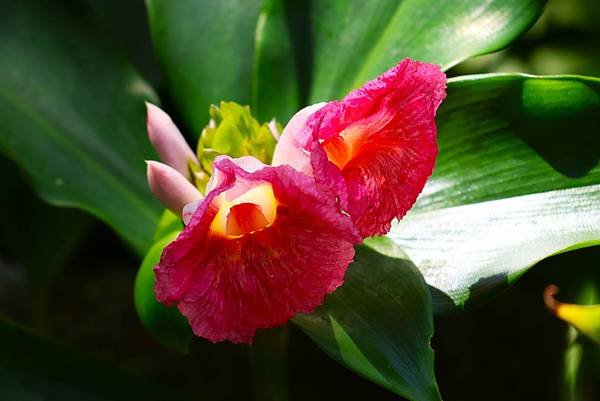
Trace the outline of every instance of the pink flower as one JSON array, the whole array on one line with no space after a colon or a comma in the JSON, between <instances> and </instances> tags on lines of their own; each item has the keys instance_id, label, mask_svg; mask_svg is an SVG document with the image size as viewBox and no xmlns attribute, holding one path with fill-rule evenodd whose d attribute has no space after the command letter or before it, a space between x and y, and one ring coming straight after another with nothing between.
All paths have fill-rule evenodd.
<instances>
[{"instance_id":1,"label":"pink flower","mask_svg":"<svg viewBox=\"0 0 600 401\"><path fill-rule=\"evenodd\" d=\"M313 176L318 183L336 194L342 207L351 217L363 238L388 232L393 218L402 218L415 202L427 179L431 175L437 153L435 117L436 110L445 96L446 76L437 66L406 59L379 77L347 95L343 100L314 105L299 111L286 126L274 154L273 165L289 165L300 171Z\"/></svg>"},{"instance_id":2,"label":"pink flower","mask_svg":"<svg viewBox=\"0 0 600 401\"><path fill-rule=\"evenodd\" d=\"M214 174L207 186L207 197L186 207L191 217L186 227L176 240L165 248L159 264L155 267L156 279L155 291L159 301L177 306L188 319L195 334L216 342L226 340L237 343L251 343L256 329L272 327L286 322L296 313L306 313L323 303L324 296L342 284L345 271L354 256L353 245L361 240L348 216L340 211L334 197L318 190L312 179L288 166L270 167L251 157L235 159L220 156L213 165Z\"/></svg>"}]
</instances>

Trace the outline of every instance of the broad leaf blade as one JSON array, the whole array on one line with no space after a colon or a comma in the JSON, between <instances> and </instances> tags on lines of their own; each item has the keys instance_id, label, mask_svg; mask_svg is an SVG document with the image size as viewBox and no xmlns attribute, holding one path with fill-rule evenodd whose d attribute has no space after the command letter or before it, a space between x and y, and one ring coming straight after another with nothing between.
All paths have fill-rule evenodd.
<instances>
[{"instance_id":1,"label":"broad leaf blade","mask_svg":"<svg viewBox=\"0 0 600 401\"><path fill-rule=\"evenodd\" d=\"M311 3L311 14L312 41L314 45L314 65L310 103L341 97L350 90L377 76L406 57L439 64L446 69L470 57L495 51L505 47L532 25L542 12L546 0L466 0L433 2L428 0L377 0L369 1L351 0L318 0Z\"/></svg>"},{"instance_id":2,"label":"broad leaf blade","mask_svg":"<svg viewBox=\"0 0 600 401\"><path fill-rule=\"evenodd\" d=\"M600 125L600 81L592 78L574 77L537 77L518 75L489 75L459 78L448 83L448 96L437 116L439 151L436 170L414 208L399 224L393 226L389 237L402 247L419 268L434 291L434 308L437 313L450 313L479 303L494 293L506 288L531 266L545 257L568 250L600 243L600 139L596 134Z\"/></svg>"},{"instance_id":3,"label":"broad leaf blade","mask_svg":"<svg viewBox=\"0 0 600 401\"><path fill-rule=\"evenodd\" d=\"M235 101L242 104L250 104L253 67L254 38L262 0L222 0L218 1L206 0L146 0L154 47L171 93L188 126L197 136L208 121L208 108L210 104L217 104L221 101Z\"/></svg>"},{"instance_id":4,"label":"broad leaf blade","mask_svg":"<svg viewBox=\"0 0 600 401\"><path fill-rule=\"evenodd\" d=\"M152 231L158 218L159 208L146 186L143 160L152 154L145 132L144 99L156 99L153 91L92 25L84 9L59 3L49 4L27 0L6 3L0 18L0 57L3 61L0 65L0 149L20 164L31 178L38 193L46 200L55 205L79 207L97 216L112 226L141 253L150 245Z\"/></svg>"},{"instance_id":5,"label":"broad leaf blade","mask_svg":"<svg viewBox=\"0 0 600 401\"><path fill-rule=\"evenodd\" d=\"M433 370L433 352L428 344L433 332L430 295L422 277L411 262L396 255L386 256L366 246L359 246L354 263L347 270L344 285L327 297L324 305L311 315L297 315L294 320L325 352L351 369L388 389L411 400L440 400Z\"/></svg>"}]
</instances>

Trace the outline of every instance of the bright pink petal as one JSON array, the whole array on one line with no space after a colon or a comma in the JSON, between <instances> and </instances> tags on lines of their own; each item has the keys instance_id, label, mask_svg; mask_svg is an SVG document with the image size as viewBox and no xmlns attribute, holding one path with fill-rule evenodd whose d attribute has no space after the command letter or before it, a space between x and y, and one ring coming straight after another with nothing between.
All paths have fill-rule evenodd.
<instances>
[{"instance_id":1,"label":"bright pink petal","mask_svg":"<svg viewBox=\"0 0 600 401\"><path fill-rule=\"evenodd\" d=\"M435 117L436 110L445 96L446 76L437 66L406 59L379 77L347 95L342 101L333 101L312 114L298 130L289 134L301 143L302 150L310 153L313 174L317 182L331 188L338 194L341 204L350 215L363 237L387 233L393 218L402 218L414 203L432 172L437 151Z\"/></svg>"},{"instance_id":2,"label":"bright pink petal","mask_svg":"<svg viewBox=\"0 0 600 401\"><path fill-rule=\"evenodd\" d=\"M214 342L226 340L250 343L256 330L283 324L298 312L310 312L322 303L325 295L342 284L345 271L354 256L353 244L361 241L350 219L340 211L334 199L317 190L311 178L287 166L267 167L251 172L246 171L226 157L215 162L213 169L219 171L220 177L216 186L197 209L186 228L175 241L164 250L160 263L155 268L157 278L155 289L159 301L176 305L188 319L195 333ZM235 197L243 193L237 187L241 186L248 191L266 183L270 184L278 205L275 218L269 226L237 236L261 222L263 210L247 203L242 203L229 211L236 214L234 231L232 236L217 235L211 228L218 212L218 196Z\"/></svg>"},{"instance_id":3,"label":"bright pink petal","mask_svg":"<svg viewBox=\"0 0 600 401\"><path fill-rule=\"evenodd\" d=\"M307 143L310 139L310 131L306 130L307 121L311 118L313 114L321 108L327 103L320 103L303 108L295 114L284 129L275 149L271 165L275 166L287 164L293 166L296 170L308 175L312 175L312 168L310 164L310 154L304 149Z\"/></svg>"}]
</instances>

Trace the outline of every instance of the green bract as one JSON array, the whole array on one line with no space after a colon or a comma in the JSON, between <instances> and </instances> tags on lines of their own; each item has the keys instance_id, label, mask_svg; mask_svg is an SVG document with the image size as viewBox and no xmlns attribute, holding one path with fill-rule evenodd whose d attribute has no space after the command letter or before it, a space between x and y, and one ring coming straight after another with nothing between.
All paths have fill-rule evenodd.
<instances>
[{"instance_id":1,"label":"green bract","mask_svg":"<svg viewBox=\"0 0 600 401\"><path fill-rule=\"evenodd\" d=\"M227 155L233 157L252 156L266 164L270 163L276 143L275 137L281 130L281 126L273 120L271 123L277 132L272 133L268 123L260 124L252 115L249 106L242 106L234 102L221 102L219 106L210 105L210 120L208 124L202 131L198 142L197 155L201 166L190 166L195 174L197 185L203 190L209 177L212 173L212 164L215 158L220 155Z\"/></svg>"}]
</instances>

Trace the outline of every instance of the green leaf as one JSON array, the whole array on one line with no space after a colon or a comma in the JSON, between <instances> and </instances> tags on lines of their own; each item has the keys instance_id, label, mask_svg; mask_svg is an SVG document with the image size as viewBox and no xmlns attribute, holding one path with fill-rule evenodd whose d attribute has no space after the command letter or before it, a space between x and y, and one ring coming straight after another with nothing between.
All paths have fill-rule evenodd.
<instances>
[{"instance_id":1,"label":"green leaf","mask_svg":"<svg viewBox=\"0 0 600 401\"><path fill-rule=\"evenodd\" d=\"M184 226L181 217L170 211L171 210L165 209L159 221L154 234L153 240L155 243L175 231L179 232L183 230Z\"/></svg>"},{"instance_id":2,"label":"green leaf","mask_svg":"<svg viewBox=\"0 0 600 401\"><path fill-rule=\"evenodd\" d=\"M52 207L33 194L20 175L16 165L3 157L0 157L0 170L2 174L0 181L2 188L0 192L0 219L2 226L0 233L0 247L3 257L12 260L23 267L27 273L28 288L34 326L39 331L43 330L48 317L47 310L50 306L47 298L51 288L69 260L78 249L89 233L93 220L89 215L77 210Z\"/></svg>"},{"instance_id":3,"label":"green leaf","mask_svg":"<svg viewBox=\"0 0 600 401\"><path fill-rule=\"evenodd\" d=\"M223 101L235 101L242 104L249 104L251 100L254 42L256 27L262 0L222 0L218 1L206 0L146 0L154 47L172 95L189 128L197 135L208 121L208 106Z\"/></svg>"},{"instance_id":4,"label":"green leaf","mask_svg":"<svg viewBox=\"0 0 600 401\"><path fill-rule=\"evenodd\" d=\"M253 117L249 106L242 106L234 102L220 102L220 106L210 105L211 122L203 129L199 139L197 152L201 167L209 174L212 174L212 164L217 155L227 155L234 158L251 155L264 163L270 163L276 143L275 139L269 128L267 123L261 124Z\"/></svg>"},{"instance_id":5,"label":"green leaf","mask_svg":"<svg viewBox=\"0 0 600 401\"><path fill-rule=\"evenodd\" d=\"M299 91L296 70L297 55L295 55L292 46L291 34L286 17L286 11L284 5L285 0L264 0L256 28L254 56L254 74L252 84L252 110L260 122L268 121L275 117L280 121L286 122L300 107Z\"/></svg>"},{"instance_id":6,"label":"green leaf","mask_svg":"<svg viewBox=\"0 0 600 401\"><path fill-rule=\"evenodd\" d=\"M535 22L543 10L546 0L466 0L444 1L416 0L374 0L370 1L352 0L318 0L311 3L309 22L312 34L310 38L302 38L303 42L312 42L314 49L310 103L338 98L388 69L405 57L438 64L446 69L470 57L495 51L508 45Z\"/></svg>"},{"instance_id":7,"label":"green leaf","mask_svg":"<svg viewBox=\"0 0 600 401\"><path fill-rule=\"evenodd\" d=\"M322 349L335 359L361 375L394 392L413 401L441 400L433 372L433 352L428 344L433 332L433 326L430 294L422 276L413 264L381 239L377 243L368 242L373 249L366 246L357 247L356 257L346 273L344 285L326 298L324 305L311 315L297 315L294 320Z\"/></svg>"},{"instance_id":8,"label":"green leaf","mask_svg":"<svg viewBox=\"0 0 600 401\"><path fill-rule=\"evenodd\" d=\"M19 163L30 177L37 191L46 201L59 206L79 207L101 218L125 238L141 253L150 245L152 232L158 218L159 208L146 186L144 160L152 154L145 132L145 118L144 99L156 100L153 91L95 27L81 6L25 0L5 3L0 20L0 93L0 150Z\"/></svg>"},{"instance_id":9,"label":"green leaf","mask_svg":"<svg viewBox=\"0 0 600 401\"><path fill-rule=\"evenodd\" d=\"M102 401L161 400L177 398L172 394L168 394L152 385L120 370L116 367L97 361L94 357L77 352L69 348L39 337L20 327L0 317L0 378L0 399L14 401Z\"/></svg>"},{"instance_id":10,"label":"green leaf","mask_svg":"<svg viewBox=\"0 0 600 401\"><path fill-rule=\"evenodd\" d=\"M159 261L164 247L174 240L181 230L166 234L152 246L146 255L137 274L134 291L134 300L137 313L145 327L156 340L162 344L187 354L190 341L193 335L185 317L174 307L168 307L156 300L156 296L153 290L155 281L155 276L153 268ZM169 219L171 215L167 213L163 219Z\"/></svg>"},{"instance_id":11,"label":"green leaf","mask_svg":"<svg viewBox=\"0 0 600 401\"><path fill-rule=\"evenodd\" d=\"M597 134L600 126L600 80L575 76L537 77L513 74L474 76L450 80L448 87L448 96L437 115L439 151L436 170L414 208L399 224L394 225L388 237L402 247L421 271L429 285L433 287L435 313L453 313L467 306L473 306L507 287L538 261L554 254L600 243L600 138Z\"/></svg>"}]
</instances>

